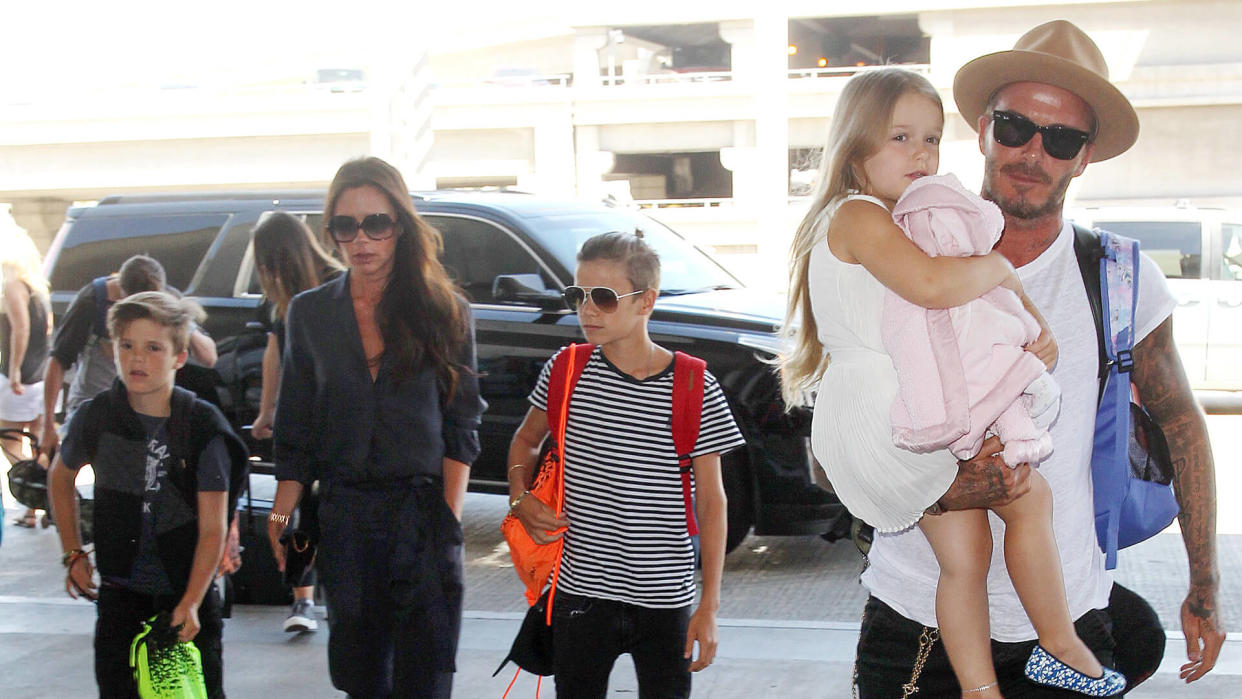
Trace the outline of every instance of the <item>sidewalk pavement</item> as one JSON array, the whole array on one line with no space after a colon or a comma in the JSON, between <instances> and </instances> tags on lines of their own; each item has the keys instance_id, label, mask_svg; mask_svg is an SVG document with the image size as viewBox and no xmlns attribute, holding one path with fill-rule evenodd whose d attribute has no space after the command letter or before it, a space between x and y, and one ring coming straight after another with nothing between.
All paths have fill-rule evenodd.
<instances>
[{"instance_id":1,"label":"sidewalk pavement","mask_svg":"<svg viewBox=\"0 0 1242 699\"><path fill-rule=\"evenodd\" d=\"M848 697L857 624L847 623L721 619L721 652L714 666L694 677L694 696L716 699L832 699ZM66 599L0 596L0 693L7 699L44 699L94 696L92 661L93 605ZM285 607L237 607L224 632L226 692L235 699L292 697L312 699L344 696L332 689L328 680L326 649L327 632L291 636L280 631ZM459 651L454 696L475 699L501 698L516 669L511 663L496 678L491 676L517 630L521 617L516 613L466 612ZM1214 672L1199 682L1184 688L1176 675L1184 650L1180 638L1171 638L1159 673L1129 696L1139 699L1194 698L1224 699L1242 696L1242 638L1233 636ZM615 667L609 697L635 696L636 686L627 655ZM522 672L510 697L534 697L536 678ZM551 684L544 682L542 696L552 697Z\"/></svg>"}]
</instances>

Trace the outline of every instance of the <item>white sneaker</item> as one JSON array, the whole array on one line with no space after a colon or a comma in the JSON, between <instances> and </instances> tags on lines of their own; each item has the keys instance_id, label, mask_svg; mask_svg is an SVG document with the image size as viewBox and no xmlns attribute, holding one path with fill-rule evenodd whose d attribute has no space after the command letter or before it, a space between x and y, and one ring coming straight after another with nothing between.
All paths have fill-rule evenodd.
<instances>
[{"instance_id":1,"label":"white sneaker","mask_svg":"<svg viewBox=\"0 0 1242 699\"><path fill-rule=\"evenodd\" d=\"M315 618L313 601L308 599L298 599L293 602L290 614L285 621L283 626L284 632L316 632L318 624Z\"/></svg>"}]
</instances>

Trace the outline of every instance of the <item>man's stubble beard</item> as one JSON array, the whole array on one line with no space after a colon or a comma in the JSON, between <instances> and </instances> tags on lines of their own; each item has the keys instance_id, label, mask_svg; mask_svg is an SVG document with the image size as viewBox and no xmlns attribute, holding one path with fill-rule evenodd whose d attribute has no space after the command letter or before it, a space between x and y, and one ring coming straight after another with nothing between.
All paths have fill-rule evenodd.
<instances>
[{"instance_id":1,"label":"man's stubble beard","mask_svg":"<svg viewBox=\"0 0 1242 699\"><path fill-rule=\"evenodd\" d=\"M1012 197L1001 196L993 189L992 182L997 170L990 166L986 168L982 189L982 196L997 205L1006 216L1021 220L1030 220L1052 215L1061 215L1065 197L1070 182L1074 176L1072 172L1067 172L1049 192L1047 198L1041 202L1033 202L1028 199L1026 194L1016 194ZM1016 164L1003 166L1000 170L1011 169L1026 175L1036 175L1042 177L1045 182L1051 182L1051 177L1039 168L1024 168Z\"/></svg>"}]
</instances>

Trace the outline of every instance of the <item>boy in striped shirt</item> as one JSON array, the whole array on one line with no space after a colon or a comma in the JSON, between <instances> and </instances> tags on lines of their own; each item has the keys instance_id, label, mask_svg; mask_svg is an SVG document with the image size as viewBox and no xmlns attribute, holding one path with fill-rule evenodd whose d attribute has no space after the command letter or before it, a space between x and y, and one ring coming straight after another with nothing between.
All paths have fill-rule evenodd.
<instances>
[{"instance_id":1,"label":"boy in striped shirt","mask_svg":"<svg viewBox=\"0 0 1242 699\"><path fill-rule=\"evenodd\" d=\"M558 697L605 697L610 670L620 653L632 654L641 696L689 697L692 673L710 665L716 652L718 607L726 534L726 501L721 478L721 454L744 444L716 378L706 372L699 434L691 453L694 508L700 530L703 590L695 609L695 557L671 427L674 353L653 343L646 327L659 292L659 258L638 234L606 233L587 240L580 249L574 286L565 289L566 300L576 311L587 341L595 345L569 401L565 443L565 513L562 519L537 498L527 496L542 443L549 432L547 410L548 382L554 360L547 363L530 398L531 407L513 439L509 453L511 510L537 544L564 537L564 549L553 608L554 673Z\"/></svg>"}]
</instances>

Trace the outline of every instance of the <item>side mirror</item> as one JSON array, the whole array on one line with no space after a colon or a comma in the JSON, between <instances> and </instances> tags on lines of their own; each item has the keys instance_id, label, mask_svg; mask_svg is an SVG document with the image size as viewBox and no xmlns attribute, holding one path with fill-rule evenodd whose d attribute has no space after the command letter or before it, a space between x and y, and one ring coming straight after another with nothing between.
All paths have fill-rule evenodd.
<instances>
[{"instance_id":1,"label":"side mirror","mask_svg":"<svg viewBox=\"0 0 1242 699\"><path fill-rule=\"evenodd\" d=\"M539 274L513 274L511 275L499 275L493 280L492 293L493 301L497 303L518 303L534 305L546 310L564 310L564 304L561 294L555 290L548 289Z\"/></svg>"}]
</instances>

